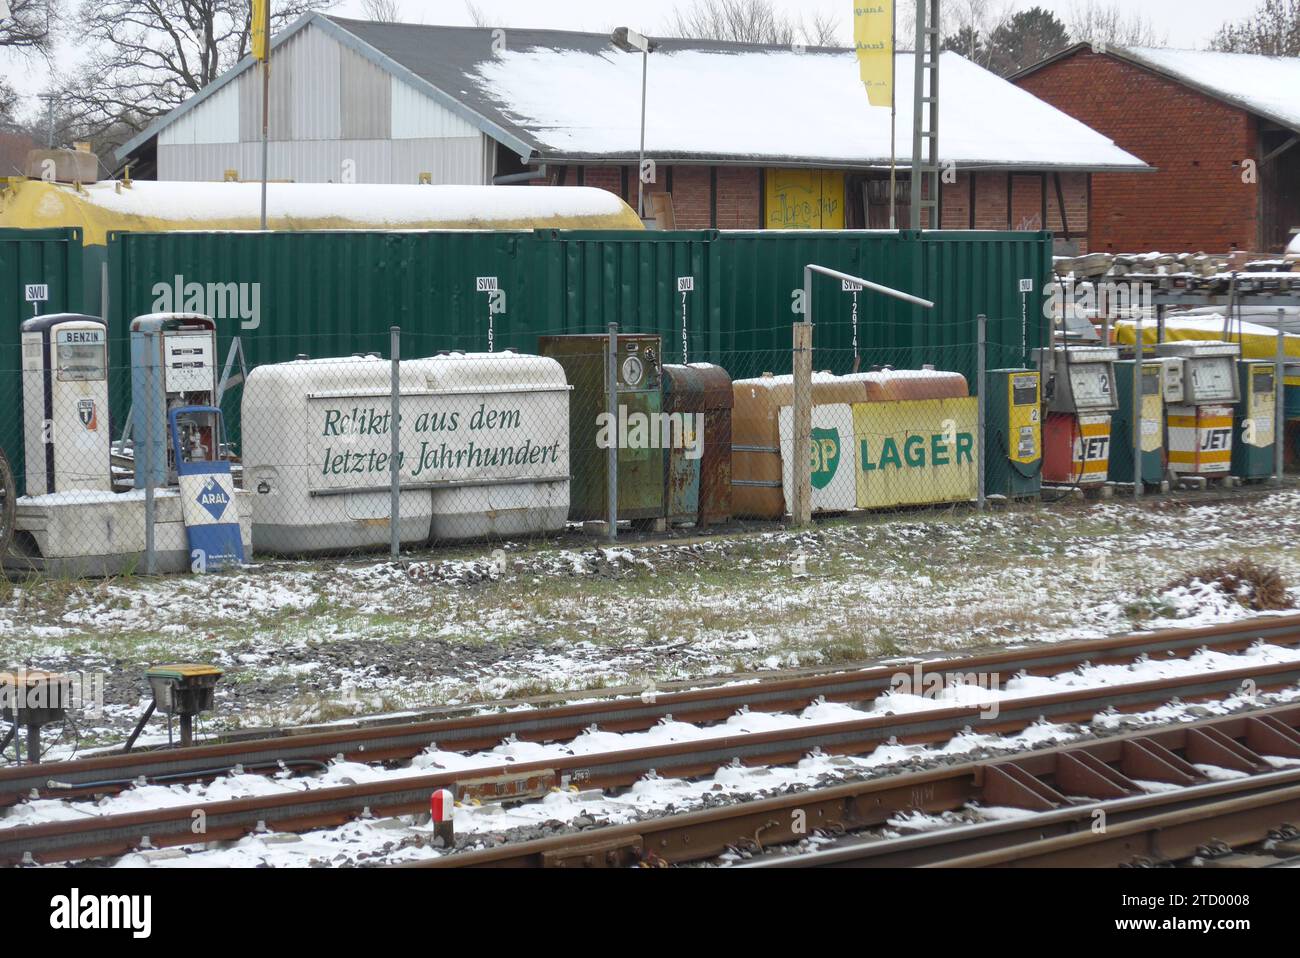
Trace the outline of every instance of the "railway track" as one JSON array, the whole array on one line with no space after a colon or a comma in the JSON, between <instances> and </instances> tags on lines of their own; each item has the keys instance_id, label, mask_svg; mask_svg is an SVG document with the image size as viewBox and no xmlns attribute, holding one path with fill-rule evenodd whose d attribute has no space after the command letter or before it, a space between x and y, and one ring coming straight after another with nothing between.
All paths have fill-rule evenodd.
<instances>
[{"instance_id":1,"label":"railway track","mask_svg":"<svg viewBox=\"0 0 1300 958\"><path fill-rule=\"evenodd\" d=\"M869 701L890 690L896 676L913 668L909 663L858 670L746 683L671 693L410 723L377 725L122 755L101 755L78 760L0 768L0 808L33 798L63 798L110 793L140 783L172 783L205 780L236 770L273 772L285 767L310 769L341 756L349 760L391 762L409 759L432 746L465 751L491 748L507 738L541 742L571 739L592 725L613 732L644 731L667 717L694 723L718 722L740 710L782 712L803 708L818 700L849 703ZM1259 641L1285 646L1300 646L1300 615L1245 620L1220 626L1113 637L920 663L925 672L952 675L1055 675L1083 665L1130 662L1142 657L1184 657L1204 648L1225 652L1240 651Z\"/></svg>"},{"instance_id":2,"label":"railway track","mask_svg":"<svg viewBox=\"0 0 1300 958\"><path fill-rule=\"evenodd\" d=\"M885 777L649 821L443 857L404 867L583 867L672 866L711 861L727 853L756 854L804 839L816 832L840 838L831 849L801 854L774 854L751 861L748 867L858 867L1153 864L1188 858L1213 839L1232 847L1258 842L1276 832L1300 847L1284 826L1300 822L1300 706L1284 706L933 770ZM884 826L902 812L944 813L973 806L1018 808L1030 813L1020 818L950 828L897 839L858 838L851 833ZM1243 776L1226 781L1211 780L1216 768ZM1148 792L1146 782L1160 783L1167 790ZM1292 766L1275 770L1279 760Z\"/></svg>"},{"instance_id":3,"label":"railway track","mask_svg":"<svg viewBox=\"0 0 1300 958\"><path fill-rule=\"evenodd\" d=\"M796 762L811 751L863 755L886 741L934 742L976 725L986 732L1015 732L1043 718L1060 722L1085 721L1110 708L1126 711L1155 707L1176 698L1187 701L1231 694L1246 685L1262 691L1300 683L1300 662L1281 662L1101 688L1093 687L1003 701L995 718L983 713L984 705L958 706L902 715L877 714L846 722L816 724L587 755L567 755L538 762L506 762L423 775L399 774L379 781L117 814L93 814L77 820L0 828L0 864L73 860L121 854L134 849L238 838L258 830L301 831L341 824L357 817L424 812L433 789L452 788L461 797L502 800L527 799L566 785L617 789L653 772L678 777L703 776L731 763L766 765ZM88 796L129 786L133 775L175 781L220 775L238 760L254 771L253 756L275 768L351 753L373 760L409 757L436 742L440 748L491 747L507 735L536 740L558 739L597 723L605 730L642 729L667 716L703 721L725 718L744 706L775 711L798 708L820 698L863 702L888 689L899 668L877 668L858 672L678 693L647 703L639 700L590 703L523 713L482 716L409 726L367 728L309 736L6 769L0 772L0 787L12 802L33 788L38 795ZM1223 627L1129 636L925 664L925 670L947 673L996 670L1057 673L1088 663L1131 660L1144 655L1187 656L1198 649L1239 650L1261 640L1290 646L1300 642L1300 617L1253 620Z\"/></svg>"}]
</instances>

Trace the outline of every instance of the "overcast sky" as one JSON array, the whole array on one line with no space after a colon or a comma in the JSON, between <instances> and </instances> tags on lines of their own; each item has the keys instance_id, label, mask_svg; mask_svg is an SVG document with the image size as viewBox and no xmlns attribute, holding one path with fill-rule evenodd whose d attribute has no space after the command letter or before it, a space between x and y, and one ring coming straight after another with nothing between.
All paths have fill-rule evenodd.
<instances>
[{"instance_id":1,"label":"overcast sky","mask_svg":"<svg viewBox=\"0 0 1300 958\"><path fill-rule=\"evenodd\" d=\"M662 33L679 0L475 0L475 5L496 26L554 28L600 32L625 24L649 34ZM1125 10L1144 15L1166 36L1168 46L1202 49L1224 20L1245 17L1257 4L1253 0L1145 0L1121 0ZM465 0L397 0L403 21L434 24L469 25L473 22ZM10 84L29 97L43 89L48 73L38 61L24 61L13 54L0 53L0 66ZM773 0L776 6L791 14L807 14L818 11L836 16L842 23L841 36L846 45L851 39L852 0ZM1038 5L1051 9L1068 22L1070 12L1086 0L1001 0L1022 9ZM363 0L341 0L329 11L345 16L362 17ZM60 69L69 69L76 63L76 51L65 46L56 57ZM691 0L680 0L680 5L689 6ZM66 0L71 5L81 0Z\"/></svg>"}]
</instances>

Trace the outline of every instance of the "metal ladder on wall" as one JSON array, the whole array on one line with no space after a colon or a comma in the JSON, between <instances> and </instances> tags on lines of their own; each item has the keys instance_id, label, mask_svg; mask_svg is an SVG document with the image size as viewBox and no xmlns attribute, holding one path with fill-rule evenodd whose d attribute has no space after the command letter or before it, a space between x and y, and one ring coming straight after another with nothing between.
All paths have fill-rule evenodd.
<instances>
[{"instance_id":1,"label":"metal ladder on wall","mask_svg":"<svg viewBox=\"0 0 1300 958\"><path fill-rule=\"evenodd\" d=\"M911 183L910 227L915 230L922 229L922 210L929 210L926 228L939 229L938 206L940 182L938 147L939 58L941 46L940 23L940 0L917 0L915 55Z\"/></svg>"}]
</instances>

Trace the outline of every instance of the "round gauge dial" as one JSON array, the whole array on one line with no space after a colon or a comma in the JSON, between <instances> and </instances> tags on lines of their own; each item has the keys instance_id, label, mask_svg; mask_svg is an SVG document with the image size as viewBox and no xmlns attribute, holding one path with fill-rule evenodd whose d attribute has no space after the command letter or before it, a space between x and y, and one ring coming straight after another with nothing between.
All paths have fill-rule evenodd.
<instances>
[{"instance_id":1,"label":"round gauge dial","mask_svg":"<svg viewBox=\"0 0 1300 958\"><path fill-rule=\"evenodd\" d=\"M639 385L644 376L644 367L640 358L636 356L629 356L624 361L622 365L622 372L624 381L627 385L634 386Z\"/></svg>"}]
</instances>

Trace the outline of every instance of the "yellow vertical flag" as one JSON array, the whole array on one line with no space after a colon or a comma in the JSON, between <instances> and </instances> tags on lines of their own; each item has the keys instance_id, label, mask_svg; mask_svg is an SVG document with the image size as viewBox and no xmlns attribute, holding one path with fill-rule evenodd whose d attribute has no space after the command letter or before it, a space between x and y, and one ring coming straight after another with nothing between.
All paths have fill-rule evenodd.
<instances>
[{"instance_id":1,"label":"yellow vertical flag","mask_svg":"<svg viewBox=\"0 0 1300 958\"><path fill-rule=\"evenodd\" d=\"M854 0L854 33L856 54L859 62L861 80L866 87L869 103L874 106L891 106L893 92L894 0Z\"/></svg>"},{"instance_id":2,"label":"yellow vertical flag","mask_svg":"<svg viewBox=\"0 0 1300 958\"><path fill-rule=\"evenodd\" d=\"M269 8L270 0L252 0L251 9L251 28L252 52L255 59L265 62L269 57Z\"/></svg>"}]
</instances>

